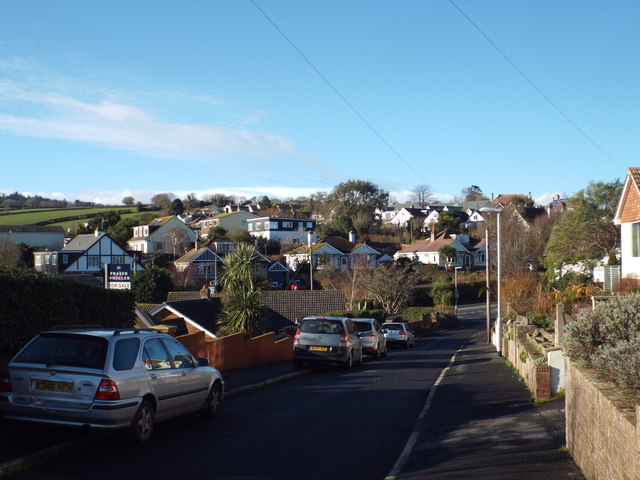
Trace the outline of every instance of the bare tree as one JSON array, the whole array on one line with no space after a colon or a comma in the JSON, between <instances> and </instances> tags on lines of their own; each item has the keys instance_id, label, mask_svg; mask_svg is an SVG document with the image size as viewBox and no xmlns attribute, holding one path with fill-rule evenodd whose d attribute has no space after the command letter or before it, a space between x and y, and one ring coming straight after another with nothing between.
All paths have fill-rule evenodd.
<instances>
[{"instance_id":1,"label":"bare tree","mask_svg":"<svg viewBox=\"0 0 640 480\"><path fill-rule=\"evenodd\" d=\"M430 186L426 184L421 184L414 187L410 195L410 200L414 203L422 207L426 207L431 200L433 196L433 194Z\"/></svg>"},{"instance_id":2,"label":"bare tree","mask_svg":"<svg viewBox=\"0 0 640 480\"><path fill-rule=\"evenodd\" d=\"M363 274L363 282L366 288L368 297L377 302L388 315L394 315L399 313L409 301L412 289L417 282L417 276L408 268L404 268L397 265L380 265L377 267L368 267Z\"/></svg>"},{"instance_id":3,"label":"bare tree","mask_svg":"<svg viewBox=\"0 0 640 480\"><path fill-rule=\"evenodd\" d=\"M0 240L0 268L8 270L15 270L18 266L20 262L21 258L21 253L19 247L5 237Z\"/></svg>"}]
</instances>

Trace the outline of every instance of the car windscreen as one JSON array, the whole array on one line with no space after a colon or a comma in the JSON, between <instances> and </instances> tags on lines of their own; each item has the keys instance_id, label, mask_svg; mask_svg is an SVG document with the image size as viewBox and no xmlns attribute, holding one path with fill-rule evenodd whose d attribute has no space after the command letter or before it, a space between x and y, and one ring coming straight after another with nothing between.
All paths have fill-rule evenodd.
<instances>
[{"instance_id":1,"label":"car windscreen","mask_svg":"<svg viewBox=\"0 0 640 480\"><path fill-rule=\"evenodd\" d=\"M88 335L56 333L45 333L38 336L31 342L12 360L18 363L43 364L50 366L72 366L96 369L103 369L108 345L107 339Z\"/></svg>"},{"instance_id":2,"label":"car windscreen","mask_svg":"<svg viewBox=\"0 0 640 480\"><path fill-rule=\"evenodd\" d=\"M344 331L343 323L339 320L319 319L314 319L312 320L304 320L300 327L300 332L305 333L330 334L342 334Z\"/></svg>"},{"instance_id":3,"label":"car windscreen","mask_svg":"<svg viewBox=\"0 0 640 480\"><path fill-rule=\"evenodd\" d=\"M359 332L364 332L373 330L373 326L371 323L367 322L357 321L353 321L353 323Z\"/></svg>"},{"instance_id":4,"label":"car windscreen","mask_svg":"<svg viewBox=\"0 0 640 480\"><path fill-rule=\"evenodd\" d=\"M402 330L404 329L403 325L399 324L384 324L383 327L383 329L390 330Z\"/></svg>"}]
</instances>

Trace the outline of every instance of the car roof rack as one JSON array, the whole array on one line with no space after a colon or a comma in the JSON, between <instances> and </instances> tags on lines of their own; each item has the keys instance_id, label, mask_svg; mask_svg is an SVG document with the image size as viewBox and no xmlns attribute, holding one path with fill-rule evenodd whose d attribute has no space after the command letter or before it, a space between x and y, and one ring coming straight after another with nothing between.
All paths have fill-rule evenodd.
<instances>
[{"instance_id":1,"label":"car roof rack","mask_svg":"<svg viewBox=\"0 0 640 480\"><path fill-rule=\"evenodd\" d=\"M76 329L80 330L81 329L104 329L105 327L101 325L81 324L67 324L63 325L57 325L50 328L49 331L67 330Z\"/></svg>"},{"instance_id":2,"label":"car roof rack","mask_svg":"<svg viewBox=\"0 0 640 480\"><path fill-rule=\"evenodd\" d=\"M160 329L152 328L139 328L131 327L133 328L115 329L114 334L114 336L117 336L125 332L131 332L137 334L141 332L145 332L164 333L159 330Z\"/></svg>"}]
</instances>

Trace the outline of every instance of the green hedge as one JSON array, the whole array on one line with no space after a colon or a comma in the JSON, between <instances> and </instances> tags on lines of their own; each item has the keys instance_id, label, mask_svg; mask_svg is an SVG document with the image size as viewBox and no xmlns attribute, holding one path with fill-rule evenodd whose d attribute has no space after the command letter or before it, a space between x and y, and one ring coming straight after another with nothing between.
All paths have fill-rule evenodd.
<instances>
[{"instance_id":1,"label":"green hedge","mask_svg":"<svg viewBox=\"0 0 640 480\"><path fill-rule=\"evenodd\" d=\"M84 284L68 279L27 272L14 272L0 271L0 357L12 357L27 341L40 332L60 325L99 325L105 327L113 327L124 328L133 326L135 322L133 295L127 290L109 290Z\"/></svg>"},{"instance_id":2,"label":"green hedge","mask_svg":"<svg viewBox=\"0 0 640 480\"><path fill-rule=\"evenodd\" d=\"M383 322L385 315L384 311L380 309L370 309L368 310L351 310L333 311L324 313L324 315L329 316L341 317L356 318L373 318L379 321L379 322Z\"/></svg>"},{"instance_id":3,"label":"green hedge","mask_svg":"<svg viewBox=\"0 0 640 480\"><path fill-rule=\"evenodd\" d=\"M431 313L435 311L433 307L409 307L404 309L402 315L403 319L408 322L420 322L428 319L430 320Z\"/></svg>"}]
</instances>

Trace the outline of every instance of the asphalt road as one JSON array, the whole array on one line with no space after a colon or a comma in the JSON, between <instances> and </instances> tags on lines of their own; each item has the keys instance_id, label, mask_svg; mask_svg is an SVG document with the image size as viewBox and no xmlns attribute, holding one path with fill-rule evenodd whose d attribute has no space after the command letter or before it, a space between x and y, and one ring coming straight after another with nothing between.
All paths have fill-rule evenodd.
<instances>
[{"instance_id":1,"label":"asphalt road","mask_svg":"<svg viewBox=\"0 0 640 480\"><path fill-rule=\"evenodd\" d=\"M211 422L201 420L199 416L193 415L159 424L150 443L142 446L132 444L123 433L108 434L87 445L7 478L49 479L54 478L76 479L151 478L173 479L196 478L237 479L345 479L349 478L382 479L392 470L403 450L431 388L460 345L483 327L481 322L469 323L465 327L418 339L416 349L392 349L387 357L376 360L366 359L363 365L348 371L335 367L231 398L225 403L220 417Z\"/></svg>"}]
</instances>

